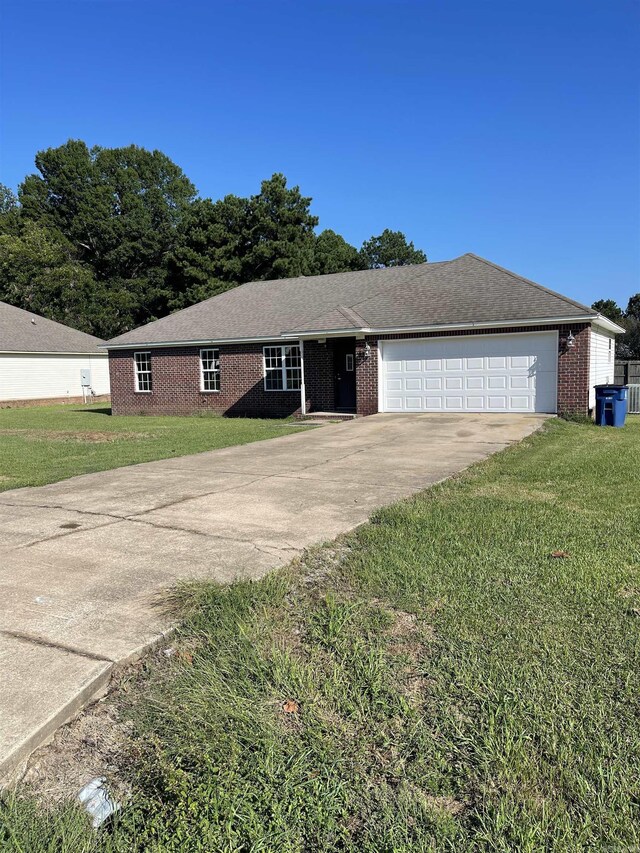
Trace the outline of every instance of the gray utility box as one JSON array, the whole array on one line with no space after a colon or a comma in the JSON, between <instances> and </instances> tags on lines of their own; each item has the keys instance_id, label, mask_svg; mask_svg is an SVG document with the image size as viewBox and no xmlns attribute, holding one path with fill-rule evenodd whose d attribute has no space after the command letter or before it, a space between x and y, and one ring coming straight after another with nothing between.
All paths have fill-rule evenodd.
<instances>
[{"instance_id":1,"label":"gray utility box","mask_svg":"<svg viewBox=\"0 0 640 853\"><path fill-rule=\"evenodd\" d=\"M91 369L81 369L80 374L81 372L81 387L86 388L91 387Z\"/></svg>"}]
</instances>

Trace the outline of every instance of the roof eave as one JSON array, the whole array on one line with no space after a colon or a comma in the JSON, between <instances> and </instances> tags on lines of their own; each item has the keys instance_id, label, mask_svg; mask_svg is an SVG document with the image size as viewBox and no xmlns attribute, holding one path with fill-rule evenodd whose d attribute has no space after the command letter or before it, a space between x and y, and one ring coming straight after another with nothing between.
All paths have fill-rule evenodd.
<instances>
[{"instance_id":1,"label":"roof eave","mask_svg":"<svg viewBox=\"0 0 640 853\"><path fill-rule=\"evenodd\" d=\"M427 324L404 326L382 327L363 327L359 329L313 330L301 330L282 333L282 338L299 338L304 339L322 337L342 337L346 335L363 334L371 335L380 334L402 334L415 332L469 330L480 328L500 328L545 325L554 325L581 322L586 323L595 322L599 315L592 314L588 315L577 315L554 317L542 317L526 319L515 319L484 321L480 322ZM624 331L610 321L605 321L617 330Z\"/></svg>"},{"instance_id":2,"label":"roof eave","mask_svg":"<svg viewBox=\"0 0 640 853\"><path fill-rule=\"evenodd\" d=\"M617 324L613 321L601 314L598 314L592 321L594 325L598 326L616 334L621 334L626 332L626 329Z\"/></svg>"}]
</instances>

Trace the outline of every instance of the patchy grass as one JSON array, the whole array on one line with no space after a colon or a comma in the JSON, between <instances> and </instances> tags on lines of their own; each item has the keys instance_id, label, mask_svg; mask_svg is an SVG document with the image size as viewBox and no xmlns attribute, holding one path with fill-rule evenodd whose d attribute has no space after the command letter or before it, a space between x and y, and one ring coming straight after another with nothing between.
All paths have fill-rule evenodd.
<instances>
[{"instance_id":1,"label":"patchy grass","mask_svg":"<svg viewBox=\"0 0 640 853\"><path fill-rule=\"evenodd\" d=\"M640 843L640 552L639 517L640 419L634 417L623 431L560 422L451 481L383 511L352 535L259 582L220 588L207 583L178 588L174 603L185 619L168 658L160 651L124 680L110 701L131 727L121 747L132 797L111 827L94 836L82 814L70 806L41 810L33 798L9 798L0 812L0 849L76 853L95 851L510 851L635 849Z\"/></svg>"},{"instance_id":2,"label":"patchy grass","mask_svg":"<svg viewBox=\"0 0 640 853\"><path fill-rule=\"evenodd\" d=\"M261 440L303 429L286 420L242 418L224 418L217 416L185 417L111 416L108 405L95 404L87 406L60 405L56 406L0 409L0 491L25 486L36 486L58 481L75 475Z\"/></svg>"}]
</instances>

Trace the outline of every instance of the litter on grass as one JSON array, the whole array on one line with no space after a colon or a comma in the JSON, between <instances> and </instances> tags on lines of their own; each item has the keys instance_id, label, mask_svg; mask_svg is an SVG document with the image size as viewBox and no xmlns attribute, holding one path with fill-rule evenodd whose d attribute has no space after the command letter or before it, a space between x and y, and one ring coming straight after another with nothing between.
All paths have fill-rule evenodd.
<instances>
[{"instance_id":1,"label":"litter on grass","mask_svg":"<svg viewBox=\"0 0 640 853\"><path fill-rule=\"evenodd\" d=\"M78 798L91 818L93 828L96 829L100 826L114 813L120 809L120 804L113 800L110 796L106 788L106 777L95 777L79 791Z\"/></svg>"}]
</instances>

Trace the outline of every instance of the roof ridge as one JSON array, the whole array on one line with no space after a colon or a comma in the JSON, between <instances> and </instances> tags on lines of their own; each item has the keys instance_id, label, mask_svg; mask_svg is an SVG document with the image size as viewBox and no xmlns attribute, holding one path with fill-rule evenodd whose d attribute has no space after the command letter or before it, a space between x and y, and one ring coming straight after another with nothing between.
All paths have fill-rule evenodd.
<instances>
[{"instance_id":1,"label":"roof ridge","mask_svg":"<svg viewBox=\"0 0 640 853\"><path fill-rule=\"evenodd\" d=\"M471 252L469 252L461 257L469 257L481 262L502 272L521 282L528 284L573 306L587 311L593 316L597 316L597 312L587 306L560 293L531 280L497 264L496 263Z\"/></svg>"}]
</instances>

